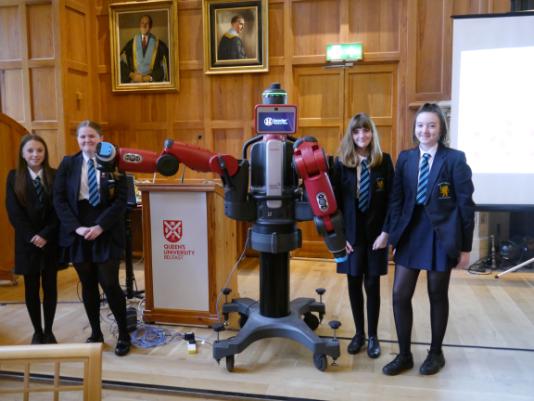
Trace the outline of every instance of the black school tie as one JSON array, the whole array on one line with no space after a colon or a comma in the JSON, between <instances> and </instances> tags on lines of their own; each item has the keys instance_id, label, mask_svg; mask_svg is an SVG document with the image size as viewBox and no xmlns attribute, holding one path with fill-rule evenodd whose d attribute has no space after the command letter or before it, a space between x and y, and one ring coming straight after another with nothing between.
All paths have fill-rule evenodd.
<instances>
[{"instance_id":1,"label":"black school tie","mask_svg":"<svg viewBox=\"0 0 534 401\"><path fill-rule=\"evenodd\" d=\"M44 191L43 186L41 182L41 180L39 176L38 176L33 180L33 184L39 201L42 205L44 202Z\"/></svg>"}]
</instances>

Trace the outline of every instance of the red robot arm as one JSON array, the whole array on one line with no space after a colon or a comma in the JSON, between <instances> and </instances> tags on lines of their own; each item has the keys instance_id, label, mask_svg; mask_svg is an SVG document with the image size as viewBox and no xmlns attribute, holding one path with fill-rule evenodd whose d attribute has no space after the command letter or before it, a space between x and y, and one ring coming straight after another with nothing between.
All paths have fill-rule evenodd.
<instances>
[{"instance_id":1,"label":"red robot arm","mask_svg":"<svg viewBox=\"0 0 534 401\"><path fill-rule=\"evenodd\" d=\"M324 237L325 242L328 248L333 254L337 262L341 262L347 259L345 249L345 237L343 229L343 222L342 217L337 208L336 200L327 173L328 167L325 155L323 150L314 138L307 137L299 140L295 143L293 159L296 170L303 181L314 216L314 221L320 234Z\"/></svg>"},{"instance_id":2,"label":"red robot arm","mask_svg":"<svg viewBox=\"0 0 534 401\"><path fill-rule=\"evenodd\" d=\"M220 155L195 146L171 140L166 140L163 151L159 154L152 151L129 148L116 148L108 156L99 155L99 160L104 163L115 162L117 167L120 171L139 172L151 173L156 171L164 175L169 176L174 174L178 171L179 162L194 170L202 172L213 172L223 176L226 174L233 176L238 172L238 160L227 154Z\"/></svg>"}]
</instances>

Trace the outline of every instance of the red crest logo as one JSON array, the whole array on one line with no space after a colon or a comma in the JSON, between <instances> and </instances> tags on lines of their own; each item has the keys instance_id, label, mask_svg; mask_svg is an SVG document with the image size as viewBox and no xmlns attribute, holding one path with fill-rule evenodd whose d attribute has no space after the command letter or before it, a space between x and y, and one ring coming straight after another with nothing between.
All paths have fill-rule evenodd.
<instances>
[{"instance_id":1,"label":"red crest logo","mask_svg":"<svg viewBox=\"0 0 534 401\"><path fill-rule=\"evenodd\" d=\"M168 242L175 243L179 241L182 237L182 220L163 220L163 233L165 238Z\"/></svg>"}]
</instances>

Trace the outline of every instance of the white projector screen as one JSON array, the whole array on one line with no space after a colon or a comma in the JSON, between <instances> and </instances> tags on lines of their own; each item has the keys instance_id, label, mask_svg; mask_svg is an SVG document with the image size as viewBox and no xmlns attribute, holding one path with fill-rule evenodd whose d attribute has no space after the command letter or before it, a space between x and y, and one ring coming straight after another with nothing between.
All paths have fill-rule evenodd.
<instances>
[{"instance_id":1,"label":"white projector screen","mask_svg":"<svg viewBox=\"0 0 534 401\"><path fill-rule=\"evenodd\" d=\"M534 13L515 13L507 15L496 15L455 17L453 21L453 53L451 115L450 133L452 147L465 151L468 163L472 169L475 188L474 199L479 209L511 210L534 209Z\"/></svg>"}]
</instances>

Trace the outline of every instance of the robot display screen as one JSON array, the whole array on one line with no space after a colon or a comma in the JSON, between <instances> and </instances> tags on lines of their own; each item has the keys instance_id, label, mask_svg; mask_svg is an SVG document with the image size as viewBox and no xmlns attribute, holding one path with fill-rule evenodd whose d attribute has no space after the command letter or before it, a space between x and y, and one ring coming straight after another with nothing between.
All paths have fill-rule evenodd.
<instances>
[{"instance_id":1,"label":"robot display screen","mask_svg":"<svg viewBox=\"0 0 534 401\"><path fill-rule=\"evenodd\" d=\"M296 131L296 106L292 105L257 105L255 111L255 117L256 132L259 134L294 134Z\"/></svg>"}]
</instances>

